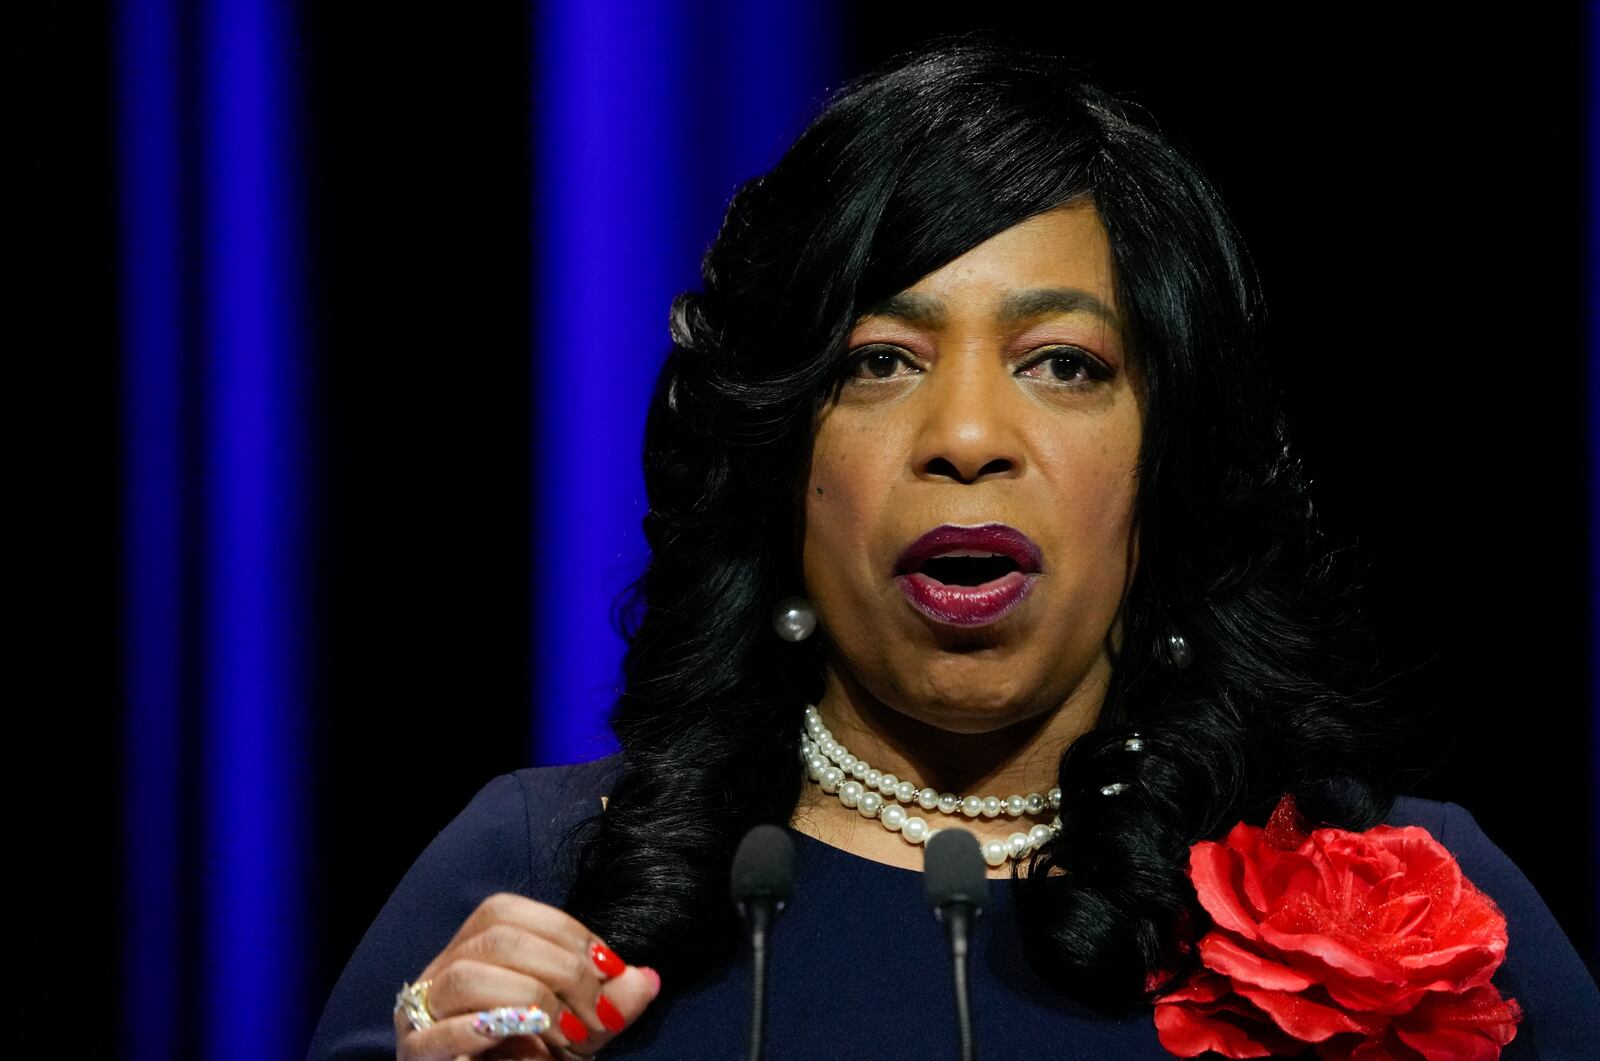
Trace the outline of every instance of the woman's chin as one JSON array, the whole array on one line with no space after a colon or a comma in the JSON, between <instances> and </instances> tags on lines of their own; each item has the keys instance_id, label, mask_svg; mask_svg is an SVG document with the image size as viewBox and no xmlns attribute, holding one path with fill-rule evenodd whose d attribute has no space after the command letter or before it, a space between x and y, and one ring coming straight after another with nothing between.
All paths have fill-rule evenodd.
<instances>
[{"instance_id":1,"label":"woman's chin","mask_svg":"<svg viewBox=\"0 0 1600 1061\"><path fill-rule=\"evenodd\" d=\"M901 714L928 726L954 734L975 735L994 733L1043 715L1047 710L1032 702L996 698L995 687L992 683L986 686L976 684L965 697L959 689L941 689L937 695L897 707Z\"/></svg>"}]
</instances>

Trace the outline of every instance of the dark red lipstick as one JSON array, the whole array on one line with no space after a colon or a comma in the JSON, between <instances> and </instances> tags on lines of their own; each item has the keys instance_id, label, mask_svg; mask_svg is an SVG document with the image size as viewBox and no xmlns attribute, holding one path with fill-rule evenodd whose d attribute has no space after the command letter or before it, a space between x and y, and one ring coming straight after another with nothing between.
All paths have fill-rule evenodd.
<instances>
[{"instance_id":1,"label":"dark red lipstick","mask_svg":"<svg viewBox=\"0 0 1600 1061\"><path fill-rule=\"evenodd\" d=\"M1042 568L1040 548L1024 533L1004 524L992 523L973 527L943 525L924 534L907 546L896 562L893 575L912 606L935 621L960 626L975 626L995 622L1016 607L1031 590Z\"/></svg>"}]
</instances>

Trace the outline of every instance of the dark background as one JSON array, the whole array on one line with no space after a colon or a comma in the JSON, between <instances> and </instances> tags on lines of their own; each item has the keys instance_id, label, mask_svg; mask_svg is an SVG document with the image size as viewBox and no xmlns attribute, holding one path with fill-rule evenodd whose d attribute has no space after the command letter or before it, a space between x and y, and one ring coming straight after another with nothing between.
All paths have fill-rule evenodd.
<instances>
[{"instance_id":1,"label":"dark background","mask_svg":"<svg viewBox=\"0 0 1600 1061\"><path fill-rule=\"evenodd\" d=\"M1174 16L1149 6L1007 5L994 17L936 17L923 5L873 4L843 10L842 70L853 74L928 35L983 26L1062 52L1147 107L1220 185L1254 253L1267 290L1273 342L1327 528L1355 551L1397 710L1433 717L1416 749L1417 794L1461 802L1529 875L1594 969L1596 956L1588 429L1584 249L1584 21L1580 6L1521 5L1512 19L1443 18L1396 4L1376 19L1316 7L1270 18ZM301 41L314 291L318 644L313 763L317 835L314 979L305 986L307 1024L369 920L415 855L485 780L525 762L530 706L530 285L529 11L520 5L308 4ZM22 653L49 693L12 706L28 714L18 747L46 749L25 796L24 841L45 854L39 902L48 910L69 893L73 927L114 948L119 784L119 413L109 16L104 4L22 4L10 78L22 117L21 167L29 189L12 204L27 276L19 286L21 396L28 404L26 570L41 589ZM89 1030L74 1047L112 1049L114 1029ZM63 842L68 826L107 830L94 844Z\"/></svg>"}]
</instances>

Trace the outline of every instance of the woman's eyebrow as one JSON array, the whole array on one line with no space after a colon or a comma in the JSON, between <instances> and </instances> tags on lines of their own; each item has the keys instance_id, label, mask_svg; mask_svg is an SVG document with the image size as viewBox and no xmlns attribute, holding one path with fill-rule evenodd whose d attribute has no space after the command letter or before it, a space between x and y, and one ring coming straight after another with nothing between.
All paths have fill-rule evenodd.
<instances>
[{"instance_id":1,"label":"woman's eyebrow","mask_svg":"<svg viewBox=\"0 0 1600 1061\"><path fill-rule=\"evenodd\" d=\"M1089 291L1073 288L1045 288L1026 290L1009 294L1002 299L996 315L999 320L1008 323L1054 313L1088 312L1101 318L1114 327L1121 328L1116 313L1100 299Z\"/></svg>"},{"instance_id":2,"label":"woman's eyebrow","mask_svg":"<svg viewBox=\"0 0 1600 1061\"><path fill-rule=\"evenodd\" d=\"M1114 327L1120 328L1120 322L1115 312L1093 293L1078 288L1041 288L1012 292L1002 298L996 311L996 318L1003 323L1012 323L1053 313L1088 312L1103 319ZM947 318L946 309L940 300L932 296L911 292L900 292L869 308L858 320L873 317L889 317L936 329L943 326Z\"/></svg>"},{"instance_id":3,"label":"woman's eyebrow","mask_svg":"<svg viewBox=\"0 0 1600 1061\"><path fill-rule=\"evenodd\" d=\"M873 317L888 317L903 320L908 323L935 328L942 327L947 317L942 301L934 297L912 292L901 292L885 299L863 312L858 320Z\"/></svg>"}]
</instances>

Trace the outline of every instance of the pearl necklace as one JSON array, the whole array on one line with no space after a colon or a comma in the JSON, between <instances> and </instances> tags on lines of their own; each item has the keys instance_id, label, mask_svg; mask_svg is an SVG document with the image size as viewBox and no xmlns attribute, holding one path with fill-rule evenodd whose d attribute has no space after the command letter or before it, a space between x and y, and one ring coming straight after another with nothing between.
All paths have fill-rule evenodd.
<instances>
[{"instance_id":1,"label":"pearl necklace","mask_svg":"<svg viewBox=\"0 0 1600 1061\"><path fill-rule=\"evenodd\" d=\"M1054 786L1046 794L1012 795L1007 798L941 793L876 769L844 748L826 728L814 706L806 705L804 717L806 732L800 743L800 754L810 777L826 793L836 796L845 807L854 809L864 817L877 819L885 828L912 844L922 844L940 831L921 816L908 813L905 804L948 815L993 819L1003 814L1013 819L1060 809L1061 792ZM1036 824L1028 832L1016 831L1005 839L993 838L981 843L985 861L992 868L1019 859L1056 835L1062 824L1058 814L1050 824Z\"/></svg>"}]
</instances>

